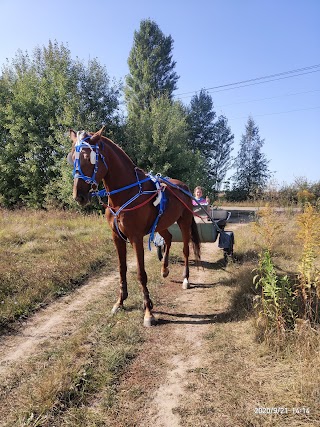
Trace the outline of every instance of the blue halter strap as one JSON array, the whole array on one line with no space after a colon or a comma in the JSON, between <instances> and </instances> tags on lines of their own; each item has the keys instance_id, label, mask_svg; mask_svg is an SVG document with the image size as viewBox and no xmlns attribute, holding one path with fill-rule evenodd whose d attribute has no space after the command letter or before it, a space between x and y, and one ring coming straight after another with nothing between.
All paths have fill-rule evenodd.
<instances>
[{"instance_id":1,"label":"blue halter strap","mask_svg":"<svg viewBox=\"0 0 320 427\"><path fill-rule=\"evenodd\" d=\"M75 146L75 156L73 174L73 178L83 179L86 183L97 186L99 185L96 181L96 174L98 170L99 155L108 171L108 168L104 157L99 151L99 144L93 145L87 142L92 136L88 136L85 138L80 140ZM94 163L94 168L92 176L90 177L84 174L81 168L80 161L80 154L83 148L90 148L90 160L93 165Z\"/></svg>"}]
</instances>

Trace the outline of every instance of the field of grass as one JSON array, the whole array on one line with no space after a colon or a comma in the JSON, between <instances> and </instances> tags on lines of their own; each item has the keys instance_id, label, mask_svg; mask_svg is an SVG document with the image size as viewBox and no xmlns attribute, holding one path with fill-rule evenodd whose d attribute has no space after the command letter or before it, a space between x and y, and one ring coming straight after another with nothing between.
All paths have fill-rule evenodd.
<instances>
[{"instance_id":1,"label":"field of grass","mask_svg":"<svg viewBox=\"0 0 320 427\"><path fill-rule=\"evenodd\" d=\"M140 289L133 271L129 275L130 285L130 303L126 305L130 313L130 322L125 321L128 313L120 313L116 316L111 316L111 307L117 296L114 288L105 289L104 298L97 301L77 318L76 332L70 336L63 334L55 339L46 341L43 350L22 365L16 364L2 376L0 388L0 426L71 426L100 425L98 414L90 408L93 397L100 391L104 401L99 402L106 411L117 404L116 388L119 378L125 367L134 357L144 339L144 331L141 314L142 300ZM1 289L1 321L3 327L8 327L15 319L24 318L40 307L69 292L84 283L85 279L101 270L105 273L117 271L117 260L109 229L104 218L96 215L85 216L73 213L61 212L1 211L1 240L0 256L2 261L0 277ZM133 257L132 248L128 246L129 258ZM157 302L157 294L155 290L152 301ZM156 282L153 275L149 272L150 281Z\"/></svg>"},{"instance_id":2,"label":"field of grass","mask_svg":"<svg viewBox=\"0 0 320 427\"><path fill-rule=\"evenodd\" d=\"M129 272L130 294L126 311L112 317L106 307L106 300L110 307L115 299L114 289L108 289L102 301L98 301L78 319L76 333L71 336L61 336L55 340L46 342L45 349L21 366L15 366L7 372L0 386L0 418L6 427L28 426L57 427L68 426L72 427L103 426L109 416L116 420L123 403L118 387L123 375L146 341L154 342L156 336L161 337L159 329L146 330L142 325L141 294L134 272ZM233 317L215 326L215 336L220 333L222 343L227 331L234 338L220 349L214 344L207 357L212 357L212 374L204 377L201 370L201 389L208 383L209 388L214 389L211 382L219 355L224 363L223 369L230 382L225 385L225 394L230 398L223 403L226 408L243 407L261 388L254 374L249 381L239 383L244 360L235 358L240 348L247 348L246 368L260 369L261 359L261 383L269 385L266 389L271 400L294 406L303 405L315 409L320 407L319 382L320 336L318 327L302 318L297 319L295 327L279 336L277 328L268 333L259 301L261 290L253 284L263 249L268 246L277 275L289 275L293 284L299 285L299 271L303 257L304 245L298 235L298 223L292 214L274 214L270 211L256 224L239 227L236 231L235 262L228 265L227 293L233 294L230 309ZM4 326L78 286L89 275L101 265L105 271L116 270L116 259L108 228L103 218L62 212L15 212L1 211L0 257L6 261L0 266L1 321ZM148 260L149 287L155 307L166 298L159 286L159 264L155 255ZM144 384L130 388L129 396L133 403L143 396ZM173 249L172 263L180 266L181 254ZM270 416L263 426L279 425ZM252 425L252 418L240 418L243 425ZM201 411L205 411L207 402L201 402ZM129 257L134 256L129 246ZM318 266L318 257L312 260ZM285 384L290 374L290 384ZM208 419L213 415L208 411ZM162 361L152 360L156 364Z\"/></svg>"},{"instance_id":3,"label":"field of grass","mask_svg":"<svg viewBox=\"0 0 320 427\"><path fill-rule=\"evenodd\" d=\"M108 269L116 269L116 261L113 255L113 243L110 236L110 230L103 216L92 215L88 216L60 211L14 211L0 210L0 330L9 325L12 321L24 318L38 308L49 303L54 299L70 291L83 282L86 277L93 271L102 266Z\"/></svg>"}]
</instances>

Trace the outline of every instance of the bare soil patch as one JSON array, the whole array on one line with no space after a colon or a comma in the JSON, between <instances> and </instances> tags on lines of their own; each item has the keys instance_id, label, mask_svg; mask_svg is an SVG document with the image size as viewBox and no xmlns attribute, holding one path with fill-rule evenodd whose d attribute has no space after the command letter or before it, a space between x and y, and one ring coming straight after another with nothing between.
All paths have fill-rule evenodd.
<instances>
[{"instance_id":1,"label":"bare soil patch","mask_svg":"<svg viewBox=\"0 0 320 427\"><path fill-rule=\"evenodd\" d=\"M61 298L35 314L19 326L17 323L15 329L11 335L1 337L0 342L1 349L0 360L0 376L6 373L12 364L21 364L25 360L40 351L43 343L48 340L54 340L63 335L70 335L76 330L80 315L82 318L87 308L91 303L100 299L105 296L107 288L114 287L114 283L118 281L118 275L115 271L113 274L106 276L102 274L97 277L90 279L87 283L70 294ZM136 262L132 261L128 264L128 268L132 268Z\"/></svg>"}]
</instances>

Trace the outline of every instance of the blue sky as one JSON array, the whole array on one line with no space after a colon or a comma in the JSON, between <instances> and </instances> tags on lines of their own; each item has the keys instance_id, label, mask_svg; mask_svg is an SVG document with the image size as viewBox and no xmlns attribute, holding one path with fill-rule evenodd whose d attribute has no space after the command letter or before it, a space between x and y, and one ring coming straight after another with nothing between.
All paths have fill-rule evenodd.
<instances>
[{"instance_id":1,"label":"blue sky","mask_svg":"<svg viewBox=\"0 0 320 427\"><path fill-rule=\"evenodd\" d=\"M299 69L320 64L320 0L155 0L89 0L57 0L50 2L39 0L0 0L1 25L0 30L0 66L13 59L18 49L32 53L36 46L46 46L49 40L55 40L68 46L74 58L78 57L86 63L91 58L97 58L107 69L110 77L123 80L128 71L127 60L133 41L134 31L139 29L140 21L149 17L157 23L165 35L171 35L174 41L173 58L176 62L176 72L180 77L176 94L184 103L188 103L195 91ZM224 114L235 136L234 155L237 151L249 114L259 127L261 138L265 140L263 151L270 161L269 166L278 185L293 183L297 177L305 177L311 182L320 182L320 66L305 74L271 81L229 90L217 91L210 90L217 115Z\"/></svg>"}]
</instances>

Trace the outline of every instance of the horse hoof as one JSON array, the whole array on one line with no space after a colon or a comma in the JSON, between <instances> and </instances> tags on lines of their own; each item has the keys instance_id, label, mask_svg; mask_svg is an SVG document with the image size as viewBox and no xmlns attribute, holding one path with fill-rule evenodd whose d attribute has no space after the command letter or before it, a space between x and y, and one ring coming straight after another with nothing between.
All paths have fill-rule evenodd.
<instances>
[{"instance_id":1,"label":"horse hoof","mask_svg":"<svg viewBox=\"0 0 320 427\"><path fill-rule=\"evenodd\" d=\"M165 278L169 275L169 268L165 267L167 268L163 268L162 271L162 277Z\"/></svg>"},{"instance_id":2,"label":"horse hoof","mask_svg":"<svg viewBox=\"0 0 320 427\"><path fill-rule=\"evenodd\" d=\"M189 289L190 287L190 286L189 282L187 278L186 277L183 281L182 285L182 289Z\"/></svg>"},{"instance_id":3,"label":"horse hoof","mask_svg":"<svg viewBox=\"0 0 320 427\"><path fill-rule=\"evenodd\" d=\"M113 307L111 311L111 312L113 315L120 311L123 307L124 306L122 306L117 303L113 306Z\"/></svg>"},{"instance_id":4,"label":"horse hoof","mask_svg":"<svg viewBox=\"0 0 320 427\"><path fill-rule=\"evenodd\" d=\"M152 316L150 317L144 317L144 326L147 327L155 326L157 322L156 323L156 319Z\"/></svg>"}]
</instances>

